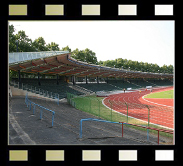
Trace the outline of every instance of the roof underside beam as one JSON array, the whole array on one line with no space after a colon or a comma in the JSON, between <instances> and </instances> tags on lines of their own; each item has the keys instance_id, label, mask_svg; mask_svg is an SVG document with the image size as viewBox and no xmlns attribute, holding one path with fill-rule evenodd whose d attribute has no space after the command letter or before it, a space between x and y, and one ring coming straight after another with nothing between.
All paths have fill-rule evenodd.
<instances>
[{"instance_id":1,"label":"roof underside beam","mask_svg":"<svg viewBox=\"0 0 183 166\"><path fill-rule=\"evenodd\" d=\"M71 74L77 76L90 76L109 77L113 77L132 78L168 78L172 79L173 78L173 74L153 73L126 70L122 70L115 68L110 68L101 66L91 65L87 63L76 61L72 58L69 60L67 59L67 55L71 56L69 52L69 55L67 52L67 54L51 56L22 62L11 65L8 67L12 70L23 72L29 72L36 73L38 72L46 74L59 74L64 75L64 74L68 75Z\"/></svg>"}]
</instances>

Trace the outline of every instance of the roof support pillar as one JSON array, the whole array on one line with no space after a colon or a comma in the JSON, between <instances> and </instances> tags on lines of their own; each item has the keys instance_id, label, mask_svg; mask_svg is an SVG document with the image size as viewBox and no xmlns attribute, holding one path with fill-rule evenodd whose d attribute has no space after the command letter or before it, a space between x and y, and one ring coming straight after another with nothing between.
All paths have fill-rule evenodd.
<instances>
[{"instance_id":1,"label":"roof support pillar","mask_svg":"<svg viewBox=\"0 0 183 166\"><path fill-rule=\"evenodd\" d=\"M105 79L107 79L106 81L108 84L108 77Z\"/></svg>"},{"instance_id":2,"label":"roof support pillar","mask_svg":"<svg viewBox=\"0 0 183 166\"><path fill-rule=\"evenodd\" d=\"M87 79L88 79L86 75L85 79L86 79L86 84L88 84L88 80Z\"/></svg>"},{"instance_id":3,"label":"roof support pillar","mask_svg":"<svg viewBox=\"0 0 183 166\"><path fill-rule=\"evenodd\" d=\"M18 78L19 86L21 83L21 79L20 70L18 70Z\"/></svg>"},{"instance_id":4,"label":"roof support pillar","mask_svg":"<svg viewBox=\"0 0 183 166\"><path fill-rule=\"evenodd\" d=\"M72 80L74 86L75 84L75 75L72 75Z\"/></svg>"},{"instance_id":5,"label":"roof support pillar","mask_svg":"<svg viewBox=\"0 0 183 166\"><path fill-rule=\"evenodd\" d=\"M57 73L57 85L59 85L59 80L58 82L59 76Z\"/></svg>"},{"instance_id":6,"label":"roof support pillar","mask_svg":"<svg viewBox=\"0 0 183 166\"><path fill-rule=\"evenodd\" d=\"M97 84L99 84L99 79L97 75Z\"/></svg>"},{"instance_id":7,"label":"roof support pillar","mask_svg":"<svg viewBox=\"0 0 183 166\"><path fill-rule=\"evenodd\" d=\"M38 85L40 86L41 85L40 80L40 73L38 71Z\"/></svg>"}]
</instances>

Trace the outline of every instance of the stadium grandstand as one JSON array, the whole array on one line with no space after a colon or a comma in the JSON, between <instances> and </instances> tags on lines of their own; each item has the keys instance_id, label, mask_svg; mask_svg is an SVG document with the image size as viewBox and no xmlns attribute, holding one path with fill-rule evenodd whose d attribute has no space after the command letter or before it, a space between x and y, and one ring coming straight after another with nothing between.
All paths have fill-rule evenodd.
<instances>
[{"instance_id":1,"label":"stadium grandstand","mask_svg":"<svg viewBox=\"0 0 183 166\"><path fill-rule=\"evenodd\" d=\"M47 96L51 97L53 93L58 93L60 98L66 97L66 92L75 94L80 95L93 93L99 91L106 91L121 90L125 88L130 88L135 89L140 88L144 88L147 86L162 86L173 85L173 74L157 73L145 72L128 70L108 67L91 64L73 59L70 52L65 51L48 51L44 52L25 52L9 53L9 69L18 72L18 78L12 78L10 84L16 87L30 91L35 91L36 93L43 94L47 93ZM32 73L37 75L37 79L26 78L25 73ZM54 76L54 79L47 79L47 75L51 75Z\"/></svg>"},{"instance_id":2,"label":"stadium grandstand","mask_svg":"<svg viewBox=\"0 0 183 166\"><path fill-rule=\"evenodd\" d=\"M151 101L144 100L143 97L151 92L152 88L154 92L173 89L173 74L136 71L109 67L84 62L71 58L71 52L65 51L46 51L42 52L23 52L9 53L9 70L17 73L9 79L9 92L10 96L9 117L9 127L10 143L15 144L51 144L55 143L60 144L124 144L173 144L172 136L174 128L174 110L173 106L167 106L160 104L156 104ZM25 131L29 137L17 136L13 136L18 127L20 129ZM52 129L44 130L45 125L36 120L36 111L40 118L48 127L52 122ZM33 115L29 116L29 111L25 111L25 105L29 110L33 111ZM99 137L103 140L85 139L87 137L94 138ZM124 126L124 138L121 140L121 125L123 138L123 124ZM82 121L91 121L83 123L88 125L88 127L83 125L82 129ZM24 138L20 141L15 140L18 138ZM43 120L44 118L50 121L49 123ZM30 130L31 127L38 131ZM51 101L56 100L57 104ZM143 128L140 130L135 130L138 128ZM79 135L79 127L80 129L80 138ZM33 123L31 118L35 120ZM18 123L17 127L14 123ZM85 132L82 135L82 130Z\"/></svg>"}]
</instances>

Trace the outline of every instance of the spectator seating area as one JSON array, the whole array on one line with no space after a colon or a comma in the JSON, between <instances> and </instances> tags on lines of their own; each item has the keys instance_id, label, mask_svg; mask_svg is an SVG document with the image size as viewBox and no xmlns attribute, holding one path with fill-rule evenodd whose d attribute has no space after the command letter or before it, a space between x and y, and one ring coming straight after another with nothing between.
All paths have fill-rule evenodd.
<instances>
[{"instance_id":1,"label":"spectator seating area","mask_svg":"<svg viewBox=\"0 0 183 166\"><path fill-rule=\"evenodd\" d=\"M79 85L79 86L92 91L94 92L101 91L110 91L117 90L118 88L118 90L121 88L117 87L116 87L106 83L98 83L100 84L94 83L89 83L87 84L76 84Z\"/></svg>"},{"instance_id":2,"label":"spectator seating area","mask_svg":"<svg viewBox=\"0 0 183 166\"><path fill-rule=\"evenodd\" d=\"M132 82L132 81L117 80L108 80L108 84L112 84L111 85L121 88L122 89L126 88L124 89L130 88L134 89L141 88L141 86L137 85L137 84Z\"/></svg>"},{"instance_id":3,"label":"spectator seating area","mask_svg":"<svg viewBox=\"0 0 183 166\"><path fill-rule=\"evenodd\" d=\"M77 95L81 95L85 94L76 90L78 89L73 89L68 86L69 84L63 81L59 80L59 84L57 86L57 80L55 79L40 79L40 81L41 85L38 84L38 79L35 79L21 78L21 84L18 84L18 79L16 78L11 81L17 84L13 84L15 87L40 94L51 98L59 94L59 98L65 98L67 92ZM147 86L172 86L173 84L174 83L168 80L147 80L149 81L144 80L140 80L136 79L137 80L127 80L129 81L121 80L108 80L108 83L98 83L100 84L95 83L81 84L77 84L76 86L90 90L94 92L101 91L106 91L121 90L129 88L135 89L140 88L144 88Z\"/></svg>"},{"instance_id":4,"label":"spectator seating area","mask_svg":"<svg viewBox=\"0 0 183 166\"><path fill-rule=\"evenodd\" d=\"M126 88L124 89L130 88L134 89L141 88L145 88L147 86L173 86L173 82L172 82L168 80L147 80L149 81L145 80L140 80L136 79L138 80L131 80L127 81L123 80L108 80L108 82L111 86L112 85L119 87L123 89Z\"/></svg>"},{"instance_id":5,"label":"spectator seating area","mask_svg":"<svg viewBox=\"0 0 183 166\"><path fill-rule=\"evenodd\" d=\"M154 84L157 86L173 86L173 82L169 80L149 80L151 81L148 80L149 83Z\"/></svg>"},{"instance_id":6,"label":"spectator seating area","mask_svg":"<svg viewBox=\"0 0 183 166\"><path fill-rule=\"evenodd\" d=\"M42 95L47 96L51 98L54 98L55 96L55 94L59 94L59 98L66 98L67 91L68 92L77 95L83 95L83 93L73 89L68 86L68 83L64 82L60 80L59 79L59 83L57 86L57 80L55 79L40 79L40 81L41 85L38 84L38 79L31 79L21 78L21 84L18 85L18 79L12 79L12 82L16 82L16 87L18 87L25 90L34 92L38 94L38 93Z\"/></svg>"}]
</instances>

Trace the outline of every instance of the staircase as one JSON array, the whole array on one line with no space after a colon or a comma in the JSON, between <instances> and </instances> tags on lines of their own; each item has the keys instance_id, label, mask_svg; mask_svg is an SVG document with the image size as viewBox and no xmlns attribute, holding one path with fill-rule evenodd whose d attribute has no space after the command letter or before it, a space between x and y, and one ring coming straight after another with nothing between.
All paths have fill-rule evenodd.
<instances>
[{"instance_id":1,"label":"staircase","mask_svg":"<svg viewBox=\"0 0 183 166\"><path fill-rule=\"evenodd\" d=\"M108 83L108 85L110 85L120 90L121 90L123 89L115 85Z\"/></svg>"},{"instance_id":2,"label":"staircase","mask_svg":"<svg viewBox=\"0 0 183 166\"><path fill-rule=\"evenodd\" d=\"M142 86L139 85L132 82L130 83L130 81L127 81L129 84L132 84L141 88Z\"/></svg>"},{"instance_id":3,"label":"staircase","mask_svg":"<svg viewBox=\"0 0 183 166\"><path fill-rule=\"evenodd\" d=\"M68 85L69 87L77 91L84 93L86 95L92 95L96 93L92 91L85 88L81 87L78 85L73 85L72 84Z\"/></svg>"},{"instance_id":4,"label":"staircase","mask_svg":"<svg viewBox=\"0 0 183 166\"><path fill-rule=\"evenodd\" d=\"M146 82L155 86L157 86L157 85L151 82L149 82L146 80L145 79Z\"/></svg>"}]
</instances>

